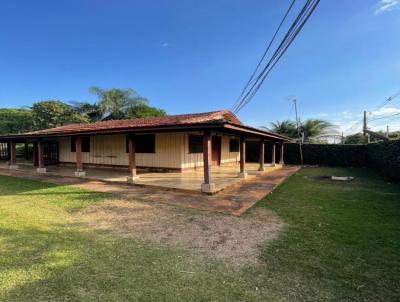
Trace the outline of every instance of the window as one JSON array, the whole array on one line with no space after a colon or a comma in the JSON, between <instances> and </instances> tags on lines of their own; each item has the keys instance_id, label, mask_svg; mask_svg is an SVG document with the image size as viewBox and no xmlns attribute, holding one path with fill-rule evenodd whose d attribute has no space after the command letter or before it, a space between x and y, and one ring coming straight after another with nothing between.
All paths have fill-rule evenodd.
<instances>
[{"instance_id":1,"label":"window","mask_svg":"<svg viewBox=\"0 0 400 302\"><path fill-rule=\"evenodd\" d=\"M229 146L229 152L239 152L239 140L237 139L230 139Z\"/></svg>"},{"instance_id":2,"label":"window","mask_svg":"<svg viewBox=\"0 0 400 302\"><path fill-rule=\"evenodd\" d=\"M148 135L138 135L134 137L135 143L135 152L138 153L155 153L155 136L154 134L150 134ZM129 152L128 135L126 138L126 153L130 153Z\"/></svg>"},{"instance_id":3,"label":"window","mask_svg":"<svg viewBox=\"0 0 400 302\"><path fill-rule=\"evenodd\" d=\"M203 151L203 137L198 135L189 135L189 153L202 153Z\"/></svg>"},{"instance_id":4,"label":"window","mask_svg":"<svg viewBox=\"0 0 400 302\"><path fill-rule=\"evenodd\" d=\"M81 138L82 146L82 152L90 152L90 137L83 137ZM76 140L75 138L71 138L71 152L76 152Z\"/></svg>"}]
</instances>

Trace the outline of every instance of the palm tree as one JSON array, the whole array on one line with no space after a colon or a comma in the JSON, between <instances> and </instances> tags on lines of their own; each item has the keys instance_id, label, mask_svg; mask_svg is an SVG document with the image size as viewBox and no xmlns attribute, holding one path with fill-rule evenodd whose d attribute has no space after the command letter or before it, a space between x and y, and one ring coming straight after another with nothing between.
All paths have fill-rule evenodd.
<instances>
[{"instance_id":1,"label":"palm tree","mask_svg":"<svg viewBox=\"0 0 400 302\"><path fill-rule=\"evenodd\" d=\"M309 119L304 122L300 124L300 133L304 133L304 141L310 141L326 134L336 133L334 125L327 121L318 119ZM295 122L290 120L286 120L282 121L271 122L271 127L261 127L263 128L276 133L292 138L298 138L297 126Z\"/></svg>"},{"instance_id":2,"label":"palm tree","mask_svg":"<svg viewBox=\"0 0 400 302\"><path fill-rule=\"evenodd\" d=\"M304 137L305 141L309 141L313 139L315 139L321 136L329 134L333 134L337 132L334 125L331 123L327 121L318 119L307 119L305 122L301 123L300 130L300 132L304 133Z\"/></svg>"},{"instance_id":3,"label":"palm tree","mask_svg":"<svg viewBox=\"0 0 400 302\"><path fill-rule=\"evenodd\" d=\"M132 89L121 89L113 88L108 90L97 87L92 87L89 91L94 94L98 96L99 100L98 105L104 117L103 120L118 119L126 119L129 109L141 104L147 104L148 100L140 96Z\"/></svg>"},{"instance_id":4,"label":"palm tree","mask_svg":"<svg viewBox=\"0 0 400 302\"><path fill-rule=\"evenodd\" d=\"M283 120L285 121L281 121L271 122L271 127L267 127L263 126L262 128L273 132L279 134L292 138L296 138L297 136L297 130L295 122L288 120Z\"/></svg>"}]
</instances>

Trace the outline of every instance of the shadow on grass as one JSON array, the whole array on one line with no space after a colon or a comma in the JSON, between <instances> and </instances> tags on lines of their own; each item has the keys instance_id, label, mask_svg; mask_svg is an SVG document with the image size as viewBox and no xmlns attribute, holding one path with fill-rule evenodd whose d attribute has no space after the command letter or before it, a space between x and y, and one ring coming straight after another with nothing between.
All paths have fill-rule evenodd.
<instances>
[{"instance_id":1,"label":"shadow on grass","mask_svg":"<svg viewBox=\"0 0 400 302\"><path fill-rule=\"evenodd\" d=\"M25 228L21 230L5 229L1 230L5 245L11 248L3 253L0 274L7 279L2 286L3 290L0 294L0 299L7 301L96 301L100 300L105 301L192 301L199 300L210 301L261 300L250 278L243 279L236 273L219 264L201 264L192 261L187 252L167 248L140 241L119 237L106 231L97 231L78 224L71 225L55 224L45 230L33 228Z\"/></svg>"}]
</instances>

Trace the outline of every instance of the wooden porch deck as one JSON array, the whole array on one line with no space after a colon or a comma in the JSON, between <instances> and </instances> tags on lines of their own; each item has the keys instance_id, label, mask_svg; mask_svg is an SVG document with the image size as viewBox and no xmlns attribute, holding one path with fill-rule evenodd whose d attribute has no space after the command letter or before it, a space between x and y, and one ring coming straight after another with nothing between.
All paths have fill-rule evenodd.
<instances>
[{"instance_id":1,"label":"wooden porch deck","mask_svg":"<svg viewBox=\"0 0 400 302\"><path fill-rule=\"evenodd\" d=\"M201 184L204 182L203 171L202 167L201 169L179 173L161 173L143 172L138 174L139 178L135 182L136 185L150 187L194 192L201 193ZM282 167L283 166L277 164L273 167L266 165L264 173L258 172L258 163L246 163L245 169L248 175L246 179L239 178L239 165L213 166L211 178L215 186L215 193L244 182L250 181L258 176L265 175ZM128 170L111 168L85 168L86 176L80 178L103 181L113 183L127 183ZM47 175L51 175L65 177L74 177L75 167L63 166L47 166ZM18 171L24 171L29 174L36 173L34 167L30 164L20 162L18 165ZM8 169L8 166L4 163L0 163L0 168Z\"/></svg>"}]
</instances>

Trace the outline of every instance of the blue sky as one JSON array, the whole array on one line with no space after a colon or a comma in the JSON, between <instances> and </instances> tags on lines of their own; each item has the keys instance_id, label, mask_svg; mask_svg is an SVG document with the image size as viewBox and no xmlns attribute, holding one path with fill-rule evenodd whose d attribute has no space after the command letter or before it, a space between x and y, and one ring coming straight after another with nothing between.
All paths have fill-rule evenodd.
<instances>
[{"instance_id":1,"label":"blue sky","mask_svg":"<svg viewBox=\"0 0 400 302\"><path fill-rule=\"evenodd\" d=\"M90 86L133 88L140 94L150 99L152 105L166 109L170 114L207 111L231 107L251 73L288 5L290 0L278 0L162 1L82 0L52 1L14 0L0 2L0 107L15 107L28 106L34 102L49 99L59 99L65 101L96 101L95 97L87 92ZM400 89L400 3L396 0L341 0L335 1L321 0L319 7L294 43L275 68L254 100L238 114L245 123L256 126L267 125L271 121L293 118L294 114L288 98L294 95L298 98L301 119L314 117L328 119L345 129L361 118L362 109L373 111L376 106ZM400 112L399 98L380 111L371 115ZM392 127L400 127L400 118L391 122Z\"/></svg>"}]
</instances>

